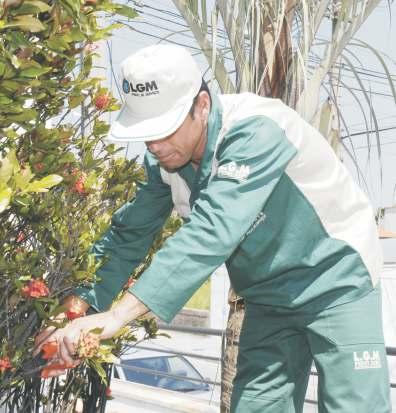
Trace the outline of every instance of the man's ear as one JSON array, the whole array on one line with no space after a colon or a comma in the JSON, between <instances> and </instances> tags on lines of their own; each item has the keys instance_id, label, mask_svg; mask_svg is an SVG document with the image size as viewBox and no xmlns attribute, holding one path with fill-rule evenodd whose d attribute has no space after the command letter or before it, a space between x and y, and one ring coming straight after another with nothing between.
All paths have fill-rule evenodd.
<instances>
[{"instance_id":1,"label":"man's ear","mask_svg":"<svg viewBox=\"0 0 396 413\"><path fill-rule=\"evenodd\" d=\"M210 110L210 99L209 94L205 91L201 91L198 96L197 105L196 105L202 114L202 118L207 118Z\"/></svg>"}]
</instances>

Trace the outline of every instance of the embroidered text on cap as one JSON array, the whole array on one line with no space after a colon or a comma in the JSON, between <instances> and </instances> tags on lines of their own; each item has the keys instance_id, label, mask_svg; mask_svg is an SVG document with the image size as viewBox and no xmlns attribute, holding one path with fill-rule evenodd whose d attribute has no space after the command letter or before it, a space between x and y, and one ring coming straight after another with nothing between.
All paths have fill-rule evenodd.
<instances>
[{"instance_id":1,"label":"embroidered text on cap","mask_svg":"<svg viewBox=\"0 0 396 413\"><path fill-rule=\"evenodd\" d=\"M158 87L155 80L150 81L143 83L138 83L135 85L131 82L124 78L122 86L123 90L126 94L130 93L134 96L147 96L156 94L160 94L159 93Z\"/></svg>"}]
</instances>

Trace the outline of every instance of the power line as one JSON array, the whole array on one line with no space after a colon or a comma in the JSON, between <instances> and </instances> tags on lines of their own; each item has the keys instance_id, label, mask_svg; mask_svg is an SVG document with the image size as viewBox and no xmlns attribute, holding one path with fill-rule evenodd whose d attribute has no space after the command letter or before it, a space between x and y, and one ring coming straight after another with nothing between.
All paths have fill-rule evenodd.
<instances>
[{"instance_id":1,"label":"power line","mask_svg":"<svg viewBox=\"0 0 396 413\"><path fill-rule=\"evenodd\" d=\"M340 137L340 139L346 139L354 136L358 136L363 135L368 133L372 133L381 132L389 130L395 130L396 128L396 126L392 127L384 128L376 130L364 131L353 133Z\"/></svg>"},{"instance_id":2,"label":"power line","mask_svg":"<svg viewBox=\"0 0 396 413\"><path fill-rule=\"evenodd\" d=\"M147 4L142 4L135 2L136 7L142 7L143 10L140 13L172 24L178 26L188 29L190 28L184 21L183 17L180 14L167 10L160 9ZM375 71L375 70L359 68L355 72L363 76L372 77L378 79L389 79L384 72ZM218 37L228 41L225 30L218 27L216 31ZM353 72L351 68L344 64L336 64L335 66L344 70L347 71ZM315 63L320 62L321 58L312 56L311 55L310 60ZM160 36L155 37L152 33L140 32L136 29L136 31L142 34L161 39ZM391 95L379 92L373 92L372 93L380 96L391 97ZM145 7L160 14L158 15L145 11ZM386 85L389 83L384 83L377 80L371 82L379 84ZM212 27L208 24L208 33L210 34ZM158 28L164 30L170 30L168 29L157 25ZM150 25L150 22L140 22L136 21L136 22ZM171 19L160 16L162 15L169 16ZM189 37L185 32L183 36ZM391 80L396 80L392 77L391 75ZM360 89L352 89L356 91ZM173 41L173 43L179 44L178 43ZM368 78L363 80L368 81ZM199 50L196 47L195 50Z\"/></svg>"},{"instance_id":3,"label":"power line","mask_svg":"<svg viewBox=\"0 0 396 413\"><path fill-rule=\"evenodd\" d=\"M159 40L164 40L164 37L150 33L137 29L134 27L121 21L122 20L117 20L117 22L121 22L126 27L130 29L130 30L146 36L155 38ZM204 52L202 51L204 50L199 47L198 47L191 45L181 43L167 38L166 41L170 43L174 44L187 48L198 51L200 53ZM229 57L222 53L222 57L224 60L228 60L234 62L234 59Z\"/></svg>"},{"instance_id":4,"label":"power line","mask_svg":"<svg viewBox=\"0 0 396 413\"><path fill-rule=\"evenodd\" d=\"M390 98L394 99L394 97L392 94L388 94L379 92L375 92L371 90L364 90L359 88L347 87L346 87L342 85L338 85L338 87L348 90L348 89L362 92L364 91L370 94L371 95L375 95Z\"/></svg>"},{"instance_id":5,"label":"power line","mask_svg":"<svg viewBox=\"0 0 396 413\"><path fill-rule=\"evenodd\" d=\"M388 82L382 84L387 84L389 83L389 79L385 72L376 71L369 69L360 68L356 69L355 68L355 72L362 75L370 77L372 77L384 80L388 80ZM353 73L353 71L348 65L337 63L334 66L335 68L349 71ZM320 57L314 54L315 55L310 56L310 61L312 61L315 63L320 63L321 61ZM390 76L390 77L392 81L396 81L396 76ZM372 81L375 82L379 82L377 81Z\"/></svg>"},{"instance_id":6,"label":"power line","mask_svg":"<svg viewBox=\"0 0 396 413\"><path fill-rule=\"evenodd\" d=\"M390 116L386 116L379 118L377 118L378 121L382 121L386 119L395 118L396 116L396 115L388 115ZM354 123L349 126L352 127L362 125L365 123L363 122L357 122L359 123Z\"/></svg>"},{"instance_id":7,"label":"power line","mask_svg":"<svg viewBox=\"0 0 396 413\"><path fill-rule=\"evenodd\" d=\"M355 145L354 149L356 150L361 149L366 149L372 146L370 145L363 145L362 146L358 146L356 147ZM383 147L381 146L396 144L396 141L390 141L382 143L381 144L380 146Z\"/></svg>"}]
</instances>

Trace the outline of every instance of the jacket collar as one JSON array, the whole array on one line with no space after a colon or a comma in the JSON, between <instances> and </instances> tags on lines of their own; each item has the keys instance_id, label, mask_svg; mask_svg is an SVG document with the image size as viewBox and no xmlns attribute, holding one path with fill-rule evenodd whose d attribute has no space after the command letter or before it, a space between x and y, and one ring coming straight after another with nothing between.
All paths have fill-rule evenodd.
<instances>
[{"instance_id":1,"label":"jacket collar","mask_svg":"<svg viewBox=\"0 0 396 413\"><path fill-rule=\"evenodd\" d=\"M200 190L206 186L211 174L213 158L217 140L222 124L222 107L219 99L216 95L212 95L212 102L210 114L208 118L207 135L207 140L204 153L198 169L196 172L193 186L191 190L190 204L192 205L198 196Z\"/></svg>"}]
</instances>

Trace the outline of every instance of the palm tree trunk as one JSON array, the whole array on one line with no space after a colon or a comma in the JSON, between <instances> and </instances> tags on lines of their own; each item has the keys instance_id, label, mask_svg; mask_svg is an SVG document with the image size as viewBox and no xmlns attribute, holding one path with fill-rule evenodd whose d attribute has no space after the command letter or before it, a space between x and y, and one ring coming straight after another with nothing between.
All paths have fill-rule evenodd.
<instances>
[{"instance_id":1,"label":"palm tree trunk","mask_svg":"<svg viewBox=\"0 0 396 413\"><path fill-rule=\"evenodd\" d=\"M256 9L256 15L252 15L252 22L253 26L257 24L261 27L260 38L253 41L253 45L258 42L258 55L253 58L258 61L257 71L255 74L255 91L261 96L284 99L286 94L286 79L292 60L291 39L290 30L291 24L294 14L295 0L287 0L285 4L285 10L280 23L278 40L276 38L274 27L261 8ZM230 409L231 396L236 369L240 333L245 312L244 302L242 298L237 296L231 287L229 294L229 300L230 308L223 351L222 366L221 409L221 413L228 413ZM261 81L260 78L265 72L265 75Z\"/></svg>"},{"instance_id":2,"label":"palm tree trunk","mask_svg":"<svg viewBox=\"0 0 396 413\"><path fill-rule=\"evenodd\" d=\"M245 312L244 303L242 298L237 296L230 287L229 296L229 302L230 308L226 332L223 342L222 372L221 389L221 405L220 409L221 413L226 413L230 412L231 397L233 386L233 380L235 376L238 352L239 341L239 337Z\"/></svg>"}]
</instances>

